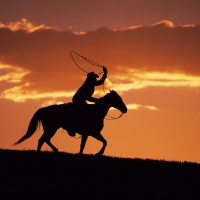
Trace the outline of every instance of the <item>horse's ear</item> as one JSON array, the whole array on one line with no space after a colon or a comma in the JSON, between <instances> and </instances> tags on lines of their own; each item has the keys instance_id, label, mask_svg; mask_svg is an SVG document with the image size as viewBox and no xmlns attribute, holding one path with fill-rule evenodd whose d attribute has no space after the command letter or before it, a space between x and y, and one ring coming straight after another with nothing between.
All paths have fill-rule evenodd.
<instances>
[{"instance_id":1,"label":"horse's ear","mask_svg":"<svg viewBox=\"0 0 200 200\"><path fill-rule=\"evenodd\" d=\"M110 93L111 92L113 91L109 89Z\"/></svg>"}]
</instances>

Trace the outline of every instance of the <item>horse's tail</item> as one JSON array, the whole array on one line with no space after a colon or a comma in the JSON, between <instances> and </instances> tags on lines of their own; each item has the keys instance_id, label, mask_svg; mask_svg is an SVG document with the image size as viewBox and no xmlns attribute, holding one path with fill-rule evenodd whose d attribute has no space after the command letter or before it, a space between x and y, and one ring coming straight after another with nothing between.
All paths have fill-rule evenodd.
<instances>
[{"instance_id":1,"label":"horse's tail","mask_svg":"<svg viewBox=\"0 0 200 200\"><path fill-rule=\"evenodd\" d=\"M13 144L14 145L16 145L31 137L37 129L39 125L40 121L40 115L39 117L40 112L40 108L33 116L29 124L28 129L26 133L20 140Z\"/></svg>"}]
</instances>

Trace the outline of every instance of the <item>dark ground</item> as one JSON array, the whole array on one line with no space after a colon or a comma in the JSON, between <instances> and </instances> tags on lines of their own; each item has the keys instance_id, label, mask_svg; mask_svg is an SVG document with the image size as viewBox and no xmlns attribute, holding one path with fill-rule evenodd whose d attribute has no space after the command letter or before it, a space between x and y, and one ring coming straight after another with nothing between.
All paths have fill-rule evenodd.
<instances>
[{"instance_id":1,"label":"dark ground","mask_svg":"<svg viewBox=\"0 0 200 200\"><path fill-rule=\"evenodd\" d=\"M4 150L0 149L0 199L32 199L36 200L41 199L82 199L86 200L107 199L111 200L118 199L124 200L129 199L178 199L200 199L200 164L184 162L185 163L175 162L135 159L115 158L104 156L99 157L91 155L85 155L81 156L67 153L56 153L46 152L37 153L34 151L22 151Z\"/></svg>"}]
</instances>

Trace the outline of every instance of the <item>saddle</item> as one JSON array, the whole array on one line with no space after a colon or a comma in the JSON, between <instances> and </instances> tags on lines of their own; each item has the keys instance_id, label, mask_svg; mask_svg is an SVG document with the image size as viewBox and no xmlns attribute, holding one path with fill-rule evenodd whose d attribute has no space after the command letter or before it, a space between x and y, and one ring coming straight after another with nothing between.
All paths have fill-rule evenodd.
<instances>
[{"instance_id":1,"label":"saddle","mask_svg":"<svg viewBox=\"0 0 200 200\"><path fill-rule=\"evenodd\" d=\"M86 104L88 103L80 104L72 103L72 108L71 112L72 112L79 118L87 118L93 114L95 106L95 104Z\"/></svg>"},{"instance_id":2,"label":"saddle","mask_svg":"<svg viewBox=\"0 0 200 200\"><path fill-rule=\"evenodd\" d=\"M68 108L67 110L66 108L66 112L68 112L69 116L68 122L69 122L67 130L68 130L68 134L71 136L75 136L75 132L78 132L78 130L81 130L87 126L88 126L88 122L89 124L94 120L95 116L95 104L86 104L88 103L82 104L76 104L71 102L67 104Z\"/></svg>"}]
</instances>

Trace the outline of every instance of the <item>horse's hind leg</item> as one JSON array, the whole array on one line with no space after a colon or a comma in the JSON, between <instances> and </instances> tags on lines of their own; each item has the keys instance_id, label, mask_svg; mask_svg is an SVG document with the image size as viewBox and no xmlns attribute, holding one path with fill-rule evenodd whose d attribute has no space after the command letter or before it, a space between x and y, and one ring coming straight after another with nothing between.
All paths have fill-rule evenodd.
<instances>
[{"instance_id":1,"label":"horse's hind leg","mask_svg":"<svg viewBox=\"0 0 200 200\"><path fill-rule=\"evenodd\" d=\"M102 133L97 133L99 134L92 134L91 136L100 141L103 143L103 147L101 149L96 155L102 155L104 152L107 145L107 142L101 134Z\"/></svg>"},{"instance_id":2,"label":"horse's hind leg","mask_svg":"<svg viewBox=\"0 0 200 200\"><path fill-rule=\"evenodd\" d=\"M57 153L58 151L58 149L50 142L50 138L49 140L44 141L52 148L53 152Z\"/></svg>"},{"instance_id":3,"label":"horse's hind leg","mask_svg":"<svg viewBox=\"0 0 200 200\"><path fill-rule=\"evenodd\" d=\"M58 152L58 150L50 141L51 137L52 138L56 131L56 129L53 129L49 130L45 130L43 134L39 140L38 143L37 151L39 152L40 151L42 146L44 143L44 142L50 146L54 152Z\"/></svg>"},{"instance_id":4,"label":"horse's hind leg","mask_svg":"<svg viewBox=\"0 0 200 200\"><path fill-rule=\"evenodd\" d=\"M45 141L44 138L44 132L43 134L38 141L37 151L38 153L41 149L41 148Z\"/></svg>"},{"instance_id":5,"label":"horse's hind leg","mask_svg":"<svg viewBox=\"0 0 200 200\"><path fill-rule=\"evenodd\" d=\"M82 154L87 140L88 136L83 134L81 140L80 150L79 154Z\"/></svg>"}]
</instances>

